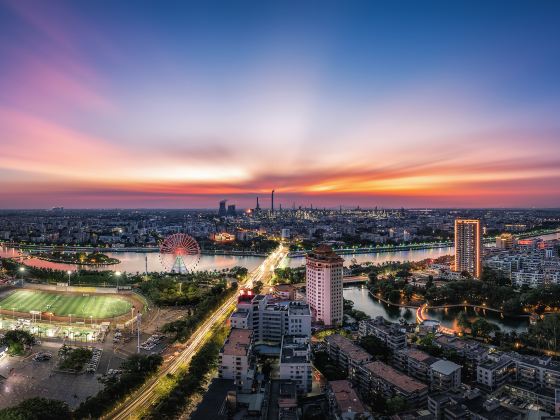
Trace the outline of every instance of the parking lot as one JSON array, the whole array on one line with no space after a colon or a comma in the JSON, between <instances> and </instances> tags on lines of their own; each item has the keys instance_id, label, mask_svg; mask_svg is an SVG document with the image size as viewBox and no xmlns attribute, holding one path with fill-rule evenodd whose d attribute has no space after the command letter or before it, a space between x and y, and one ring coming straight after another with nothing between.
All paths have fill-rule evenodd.
<instances>
[{"instance_id":1,"label":"parking lot","mask_svg":"<svg viewBox=\"0 0 560 420\"><path fill-rule=\"evenodd\" d=\"M6 355L0 359L0 408L12 406L28 398L41 397L56 399L67 402L71 408L75 408L89 396L96 394L104 386L97 379L104 375L118 375L121 364L127 357L137 352L138 341L136 331L132 332L131 328L124 328L115 336L116 330L109 331L102 342L82 341L73 336L62 339L43 335L40 339L42 344L36 345L25 357L10 357ZM161 354L167 346L169 339L162 336L158 331L164 323L178 318L183 312L179 310L158 310L153 313L141 327L145 332L140 333L141 354ZM64 343L70 346L87 346L101 349L99 357L93 359L94 365L85 364L84 369L95 373L81 373L77 374L60 372L57 368L60 360L58 351ZM39 353L48 353L51 357L42 357Z\"/></svg>"},{"instance_id":2,"label":"parking lot","mask_svg":"<svg viewBox=\"0 0 560 420\"><path fill-rule=\"evenodd\" d=\"M84 373L76 374L59 372L57 368L60 360L58 352L63 343L59 341L47 341L43 340L41 344L34 346L32 352L24 357L12 357L6 356L0 359L0 408L11 406L25 399L33 397L44 397L66 401L72 409L89 396L95 394L102 388L102 384L98 381L99 377L112 369L118 369L126 356L113 351L112 343L95 346L101 350L97 368L94 373ZM36 353L50 353L51 358L35 357ZM41 361L35 359L46 359Z\"/></svg>"}]
</instances>

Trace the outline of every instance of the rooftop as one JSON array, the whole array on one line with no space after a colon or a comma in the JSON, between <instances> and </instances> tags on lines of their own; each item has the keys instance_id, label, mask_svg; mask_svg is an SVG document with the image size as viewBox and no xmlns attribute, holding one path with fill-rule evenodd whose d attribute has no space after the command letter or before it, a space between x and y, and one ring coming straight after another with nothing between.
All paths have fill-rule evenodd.
<instances>
[{"instance_id":1,"label":"rooftop","mask_svg":"<svg viewBox=\"0 0 560 420\"><path fill-rule=\"evenodd\" d=\"M435 371L444 375L450 375L462 367L450 361L446 360L438 360L438 361L434 363L431 365L431 369Z\"/></svg>"},{"instance_id":2,"label":"rooftop","mask_svg":"<svg viewBox=\"0 0 560 420\"><path fill-rule=\"evenodd\" d=\"M230 332L228 337L223 345L221 353L225 355L240 356L246 356L248 352L251 342L253 330L249 329L244 329L232 328Z\"/></svg>"},{"instance_id":3,"label":"rooftop","mask_svg":"<svg viewBox=\"0 0 560 420\"><path fill-rule=\"evenodd\" d=\"M231 317L238 318L244 318L248 317L249 313L249 311L245 309L238 309L232 313Z\"/></svg>"},{"instance_id":4,"label":"rooftop","mask_svg":"<svg viewBox=\"0 0 560 420\"><path fill-rule=\"evenodd\" d=\"M367 361L372 359L372 356L363 349L355 344L350 340L338 334L334 334L327 337L326 338L327 343L336 344L348 357L350 359L357 362L362 362Z\"/></svg>"},{"instance_id":5,"label":"rooftop","mask_svg":"<svg viewBox=\"0 0 560 420\"><path fill-rule=\"evenodd\" d=\"M346 380L339 380L335 381L330 381L329 384L334 395L334 397L341 412L345 412L364 413L365 411L364 407L362 403L358 397L350 382Z\"/></svg>"},{"instance_id":6,"label":"rooftop","mask_svg":"<svg viewBox=\"0 0 560 420\"><path fill-rule=\"evenodd\" d=\"M433 358L434 357L420 350L414 349L409 349L403 351L409 356L407 357L409 357L417 361L422 362L427 361L431 358Z\"/></svg>"},{"instance_id":7,"label":"rooftop","mask_svg":"<svg viewBox=\"0 0 560 420\"><path fill-rule=\"evenodd\" d=\"M292 315L311 315L310 309L308 304L301 302L294 302L290 302L288 306L289 314Z\"/></svg>"},{"instance_id":8,"label":"rooftop","mask_svg":"<svg viewBox=\"0 0 560 420\"><path fill-rule=\"evenodd\" d=\"M381 378L403 391L408 393L419 392L427 390L428 386L396 370L382 362L378 361L375 361L370 363L365 364L363 367L376 376Z\"/></svg>"},{"instance_id":9,"label":"rooftop","mask_svg":"<svg viewBox=\"0 0 560 420\"><path fill-rule=\"evenodd\" d=\"M331 263L338 262L344 262L343 258L336 254L331 247L325 244L322 244L315 248L314 250L307 254L307 258Z\"/></svg>"},{"instance_id":10,"label":"rooftop","mask_svg":"<svg viewBox=\"0 0 560 420\"><path fill-rule=\"evenodd\" d=\"M280 359L281 363L309 363L311 350L308 337L304 335L284 335L282 341L281 352Z\"/></svg>"}]
</instances>

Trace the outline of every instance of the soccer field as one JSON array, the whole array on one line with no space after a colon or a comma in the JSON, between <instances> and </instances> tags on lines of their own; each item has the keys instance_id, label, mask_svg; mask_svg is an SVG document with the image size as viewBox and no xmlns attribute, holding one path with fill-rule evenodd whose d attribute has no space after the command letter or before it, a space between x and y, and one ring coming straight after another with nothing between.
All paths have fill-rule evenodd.
<instances>
[{"instance_id":1,"label":"soccer field","mask_svg":"<svg viewBox=\"0 0 560 420\"><path fill-rule=\"evenodd\" d=\"M88 295L84 296L80 293L72 294L63 294L51 293L34 290L18 290L0 300L0 308L8 311L13 309L18 312L40 311L45 312L52 312L56 316L68 316L88 318L91 316L94 318L108 318L125 314L131 310L132 306L131 302L121 297L100 295Z\"/></svg>"}]
</instances>

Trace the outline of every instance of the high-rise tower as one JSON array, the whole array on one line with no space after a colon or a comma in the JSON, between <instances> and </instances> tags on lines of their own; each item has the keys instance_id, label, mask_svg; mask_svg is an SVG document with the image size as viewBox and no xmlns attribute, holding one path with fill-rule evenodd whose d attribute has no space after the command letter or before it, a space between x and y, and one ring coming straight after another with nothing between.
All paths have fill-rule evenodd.
<instances>
[{"instance_id":1,"label":"high-rise tower","mask_svg":"<svg viewBox=\"0 0 560 420\"><path fill-rule=\"evenodd\" d=\"M272 190L271 195L271 213L275 212L274 211L274 196L275 190Z\"/></svg>"},{"instance_id":2,"label":"high-rise tower","mask_svg":"<svg viewBox=\"0 0 560 420\"><path fill-rule=\"evenodd\" d=\"M306 295L307 301L311 308L314 320L321 321L326 325L341 325L343 320L343 259L334 252L331 247L324 245L320 245L306 256Z\"/></svg>"},{"instance_id":3,"label":"high-rise tower","mask_svg":"<svg viewBox=\"0 0 560 420\"><path fill-rule=\"evenodd\" d=\"M466 271L474 277L480 278L482 271L482 232L480 220L472 219L455 219L455 271L460 272Z\"/></svg>"},{"instance_id":4,"label":"high-rise tower","mask_svg":"<svg viewBox=\"0 0 560 420\"><path fill-rule=\"evenodd\" d=\"M219 203L219 210L218 214L220 217L225 216L226 216L227 212L226 205L227 200L221 200Z\"/></svg>"}]
</instances>

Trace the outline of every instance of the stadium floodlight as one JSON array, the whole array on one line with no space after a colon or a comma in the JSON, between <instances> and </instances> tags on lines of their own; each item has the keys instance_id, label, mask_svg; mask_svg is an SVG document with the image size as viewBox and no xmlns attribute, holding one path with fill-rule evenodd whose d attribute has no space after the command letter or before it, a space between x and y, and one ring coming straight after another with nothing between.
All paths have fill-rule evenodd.
<instances>
[{"instance_id":1,"label":"stadium floodlight","mask_svg":"<svg viewBox=\"0 0 560 420\"><path fill-rule=\"evenodd\" d=\"M70 282L72 271L70 270L67 271L68 277L68 286L70 286Z\"/></svg>"},{"instance_id":2,"label":"stadium floodlight","mask_svg":"<svg viewBox=\"0 0 560 420\"><path fill-rule=\"evenodd\" d=\"M119 286L119 279L122 273L119 271L117 271L113 274L115 274L117 281L117 292L118 294Z\"/></svg>"}]
</instances>

